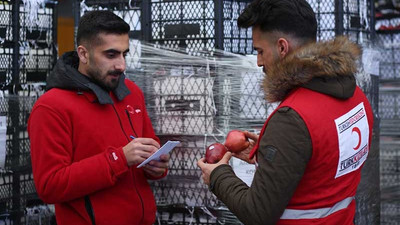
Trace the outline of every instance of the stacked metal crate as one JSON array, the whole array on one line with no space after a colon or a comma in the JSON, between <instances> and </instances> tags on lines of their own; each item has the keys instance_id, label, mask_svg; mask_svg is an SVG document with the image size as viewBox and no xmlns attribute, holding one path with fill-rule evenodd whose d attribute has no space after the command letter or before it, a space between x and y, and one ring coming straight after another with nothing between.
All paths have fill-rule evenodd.
<instances>
[{"instance_id":1,"label":"stacked metal crate","mask_svg":"<svg viewBox=\"0 0 400 225\"><path fill-rule=\"evenodd\" d=\"M148 110L157 134L163 142L172 139L183 142L171 153L170 172L166 179L152 183L158 207L158 224L213 224L226 223L233 224L238 222L201 182L200 171L196 165L197 160L204 156L205 147L214 142L224 140L224 136L230 129L242 129L259 130L273 107L265 102L260 87L261 74L253 64L254 69L246 72L232 71L228 66L213 62L236 57L222 54L218 49L229 52L250 55L254 53L251 38L251 29L239 29L236 22L240 13L251 0L156 0L146 1L134 0L130 1L118 0L86 0L76 7L81 11L76 15L82 15L85 10L108 9L123 17L131 26L131 51L136 53L127 57L129 69L126 74L142 88L146 98ZM347 0L326 1L318 0L308 0L317 15L318 25L318 40L327 40L339 35L347 35L360 44L368 44L371 39L372 9L371 1ZM364 168L369 172L363 177L358 198L357 224L376 224L379 219L379 172L376 165L378 158L377 138L374 134L374 144L367 163ZM368 95L375 111L378 107L377 98L377 77L370 77L360 84ZM163 50L170 50L169 57L160 58ZM143 42L152 43L153 51L146 51L147 45Z\"/></svg>"},{"instance_id":2,"label":"stacked metal crate","mask_svg":"<svg viewBox=\"0 0 400 225\"><path fill-rule=\"evenodd\" d=\"M154 111L150 105L150 112L155 120L154 126L158 134L165 139L179 139L182 143L172 154L169 179L153 182L156 198L162 201L164 197L169 200L164 202L159 201L159 217L164 223L187 224L194 220L198 224L239 223L216 198L201 181L201 172L195 163L204 156L206 147L215 142L223 142L225 134L234 127L238 128L238 122L244 122L245 115L243 111L252 109L244 106L240 98L246 98L247 105L252 105L257 98L251 99L255 92L259 92L259 85L254 90L249 79L245 79L246 74L237 67L232 68L214 62L230 56L223 56L217 49L223 49L234 53L249 54L253 52L251 40L251 31L238 28L236 22L240 13L250 1L224 1L198 0L194 1L152 1L150 22L151 32L149 41L157 46L174 51L179 51L187 56L180 55L184 60L173 68L162 64L158 70L168 72L158 76L151 73L145 73L153 82L147 87L153 88L148 96L149 102L154 101ZM252 110L253 114L258 113L258 124L251 124L255 126L261 126L266 117L267 104L260 104L258 109ZM254 65L253 70L248 71L247 75L258 74L261 79L261 74ZM247 84L247 95L243 92ZM262 94L257 96L262 100ZM251 118L250 111L247 116Z\"/></svg>"},{"instance_id":3,"label":"stacked metal crate","mask_svg":"<svg viewBox=\"0 0 400 225\"><path fill-rule=\"evenodd\" d=\"M33 105L39 95L43 93L43 87L47 76L50 72L57 57L56 40L56 2L43 0L43 4L36 8L18 0L0 1L0 116L6 117L6 156L5 165L1 168L0 187L0 220L7 224L50 224L54 213L50 210L43 211L31 210L39 207L45 209L50 209L37 196L32 177L30 155L29 141L27 133L27 121Z\"/></svg>"},{"instance_id":4,"label":"stacked metal crate","mask_svg":"<svg viewBox=\"0 0 400 225\"><path fill-rule=\"evenodd\" d=\"M400 8L395 9L394 1L376 1L377 8L375 17L376 21L375 29L377 34L381 54L380 69L379 113L381 120L381 125L380 152L381 158L380 162L381 182L381 213L382 215L381 224L400 224L400 146L400 52L400 15L399 17Z\"/></svg>"}]
</instances>

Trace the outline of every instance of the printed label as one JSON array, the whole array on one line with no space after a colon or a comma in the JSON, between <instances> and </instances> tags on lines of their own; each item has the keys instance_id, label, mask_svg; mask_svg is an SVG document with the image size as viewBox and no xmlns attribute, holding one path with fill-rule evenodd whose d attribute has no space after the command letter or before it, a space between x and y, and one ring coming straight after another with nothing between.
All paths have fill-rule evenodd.
<instances>
[{"instance_id":1,"label":"printed label","mask_svg":"<svg viewBox=\"0 0 400 225\"><path fill-rule=\"evenodd\" d=\"M338 135L339 153L339 160L336 174L335 178L339 177L354 171L360 168L365 161L367 157L369 149L369 126L365 109L364 105L365 104L361 103L342 116L335 120Z\"/></svg>"}]
</instances>

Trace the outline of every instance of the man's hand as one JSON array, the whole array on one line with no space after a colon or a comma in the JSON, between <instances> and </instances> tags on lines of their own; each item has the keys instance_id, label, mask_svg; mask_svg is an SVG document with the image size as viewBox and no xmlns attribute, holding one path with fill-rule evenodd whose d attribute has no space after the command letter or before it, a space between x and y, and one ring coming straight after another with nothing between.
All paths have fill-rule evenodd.
<instances>
[{"instance_id":1,"label":"man's hand","mask_svg":"<svg viewBox=\"0 0 400 225\"><path fill-rule=\"evenodd\" d=\"M209 185L210 183L210 175L214 169L220 165L224 164L228 164L229 161L232 155L230 152L227 152L219 162L215 164L209 164L205 163L205 158L200 158L202 159L198 160L197 164L200 168L202 171L202 178L205 184Z\"/></svg>"},{"instance_id":2,"label":"man's hand","mask_svg":"<svg viewBox=\"0 0 400 225\"><path fill-rule=\"evenodd\" d=\"M249 147L241 151L236 153L232 153L232 157L233 156L247 162L247 163L254 164L255 162L254 157L253 159L249 159L249 155L251 151L257 142L259 135L252 133L248 131L244 131L245 136L248 138L250 143Z\"/></svg>"},{"instance_id":3,"label":"man's hand","mask_svg":"<svg viewBox=\"0 0 400 225\"><path fill-rule=\"evenodd\" d=\"M142 162L146 159L152 154L157 151L160 147L159 143L153 139L149 138L135 138L129 143L125 146L123 147L123 151L127 161L128 166L130 167L130 166L138 164Z\"/></svg>"},{"instance_id":4,"label":"man's hand","mask_svg":"<svg viewBox=\"0 0 400 225\"><path fill-rule=\"evenodd\" d=\"M170 159L170 155L168 154L164 154L160 156L160 161L153 160L151 161L143 167L144 172L153 177L159 177L163 175L168 168L169 161Z\"/></svg>"}]
</instances>

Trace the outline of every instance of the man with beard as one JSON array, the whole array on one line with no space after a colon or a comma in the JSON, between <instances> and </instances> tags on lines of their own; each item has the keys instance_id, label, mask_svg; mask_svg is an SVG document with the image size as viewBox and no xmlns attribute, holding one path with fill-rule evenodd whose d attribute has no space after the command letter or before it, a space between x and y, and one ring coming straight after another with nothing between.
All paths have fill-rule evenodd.
<instances>
[{"instance_id":1,"label":"man with beard","mask_svg":"<svg viewBox=\"0 0 400 225\"><path fill-rule=\"evenodd\" d=\"M58 62L47 80L47 92L39 98L32 110L28 124L28 130L30 138L32 166L35 184L38 195L44 202L55 204L57 225L103 225L116 224L121 225L144 224L154 224L156 208L154 197L147 180L166 177L169 155L162 155L160 161L152 161L142 168L135 168L160 147L158 138L156 137L146 110L143 93L133 82L125 79L124 72L126 68L125 57L129 50L129 25L110 11L93 11L87 13L81 18L77 33L77 50L64 54Z\"/></svg>"},{"instance_id":2,"label":"man with beard","mask_svg":"<svg viewBox=\"0 0 400 225\"><path fill-rule=\"evenodd\" d=\"M255 0L243 11L238 20L238 25L245 28L252 27L254 47L258 54L257 59L258 66L262 67L265 74L263 86L266 98L271 102L282 102L269 117L260 133L260 138L255 134L246 132L247 137L252 140L252 145L234 156L256 165L256 172L250 188L235 175L228 163L232 154L228 152L218 164L206 164L203 158L198 161L198 165L202 170L203 181L209 185L211 191L245 224L253 225L282 224L303 224L346 225L353 224L355 212L355 202L354 197L361 177L360 170L367 157L372 135L373 117L371 107L366 97L356 85L354 74L357 70L357 61L361 51L359 47L344 37L339 37L331 41L316 43L317 24L313 10L306 0Z\"/></svg>"}]
</instances>

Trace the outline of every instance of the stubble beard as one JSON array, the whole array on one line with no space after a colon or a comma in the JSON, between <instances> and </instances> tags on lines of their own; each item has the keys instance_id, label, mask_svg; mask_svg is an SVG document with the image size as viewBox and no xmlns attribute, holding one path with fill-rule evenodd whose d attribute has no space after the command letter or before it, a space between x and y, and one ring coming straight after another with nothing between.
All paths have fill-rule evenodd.
<instances>
[{"instance_id":1,"label":"stubble beard","mask_svg":"<svg viewBox=\"0 0 400 225\"><path fill-rule=\"evenodd\" d=\"M118 85L119 81L119 79L121 79L122 72L113 71L105 73L107 74L103 76L102 76L100 71L96 69L89 69L88 72L88 74L92 79L95 84L99 85L99 86L107 91L112 91L116 89ZM109 74L117 74L120 76L117 78L113 78L108 81L107 80Z\"/></svg>"}]
</instances>

